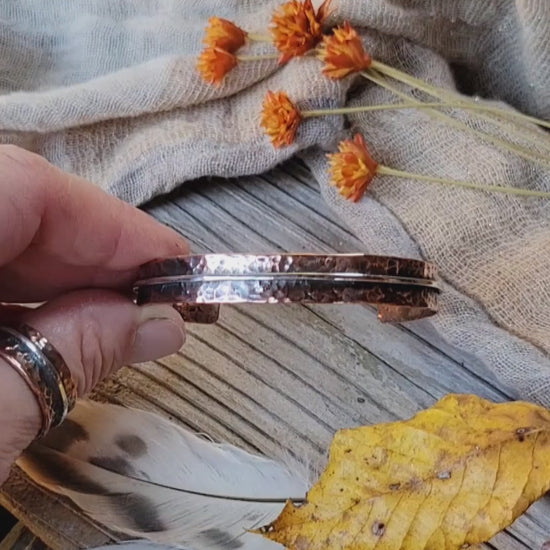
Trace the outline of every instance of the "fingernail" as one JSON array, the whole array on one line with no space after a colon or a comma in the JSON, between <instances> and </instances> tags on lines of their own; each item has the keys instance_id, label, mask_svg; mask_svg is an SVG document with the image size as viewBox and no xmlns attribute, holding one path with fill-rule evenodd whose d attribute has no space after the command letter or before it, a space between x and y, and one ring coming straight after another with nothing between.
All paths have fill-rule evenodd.
<instances>
[{"instance_id":1,"label":"fingernail","mask_svg":"<svg viewBox=\"0 0 550 550\"><path fill-rule=\"evenodd\" d=\"M139 327L129 354L128 362L136 363L154 360L173 354L180 350L184 343L185 337L183 322L178 313L170 306L153 305L142 308Z\"/></svg>"}]
</instances>

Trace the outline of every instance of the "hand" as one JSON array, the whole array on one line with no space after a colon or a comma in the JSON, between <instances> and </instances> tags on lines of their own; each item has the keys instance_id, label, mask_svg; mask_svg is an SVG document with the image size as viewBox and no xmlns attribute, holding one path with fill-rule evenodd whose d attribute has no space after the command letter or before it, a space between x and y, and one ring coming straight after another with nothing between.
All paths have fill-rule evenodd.
<instances>
[{"instance_id":1,"label":"hand","mask_svg":"<svg viewBox=\"0 0 550 550\"><path fill-rule=\"evenodd\" d=\"M41 332L62 355L71 372L80 396L84 396L102 379L124 364L152 360L176 352L184 343L184 328L182 319L170 305L135 306L127 295L131 284L135 281L139 265L154 258L188 253L187 243L177 234L141 211L105 193L96 186L57 169L40 157L13 146L0 146L0 303L0 326L23 321ZM33 394L20 375L0 357L0 485L7 478L11 464L36 436L41 426L41 414ZM40 308L16 307L5 304L45 302Z\"/></svg>"}]
</instances>

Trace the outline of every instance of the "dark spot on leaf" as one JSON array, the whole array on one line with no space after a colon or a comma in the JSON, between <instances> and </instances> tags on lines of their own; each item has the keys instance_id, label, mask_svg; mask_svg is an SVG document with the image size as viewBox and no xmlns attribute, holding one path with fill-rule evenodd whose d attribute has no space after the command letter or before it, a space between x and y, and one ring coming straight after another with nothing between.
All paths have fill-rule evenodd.
<instances>
[{"instance_id":1,"label":"dark spot on leaf","mask_svg":"<svg viewBox=\"0 0 550 550\"><path fill-rule=\"evenodd\" d=\"M131 477L137 477L136 472L130 462L129 463L124 457L94 457L90 458L89 462L94 465L101 468L117 473Z\"/></svg>"},{"instance_id":2,"label":"dark spot on leaf","mask_svg":"<svg viewBox=\"0 0 550 550\"><path fill-rule=\"evenodd\" d=\"M159 532L165 530L166 528L158 513L158 508L155 502L145 496L133 493L111 493L109 500L114 509L114 512L124 517L131 529L145 533L152 532Z\"/></svg>"},{"instance_id":3,"label":"dark spot on leaf","mask_svg":"<svg viewBox=\"0 0 550 550\"><path fill-rule=\"evenodd\" d=\"M525 440L525 436L528 430L527 428L519 428L516 430L516 434L519 442L524 442Z\"/></svg>"},{"instance_id":4,"label":"dark spot on leaf","mask_svg":"<svg viewBox=\"0 0 550 550\"><path fill-rule=\"evenodd\" d=\"M393 491L400 489L401 485L400 483L394 483L389 485L389 489Z\"/></svg>"},{"instance_id":5,"label":"dark spot on leaf","mask_svg":"<svg viewBox=\"0 0 550 550\"><path fill-rule=\"evenodd\" d=\"M340 488L340 491L341 493L344 492L344 488Z\"/></svg>"},{"instance_id":6,"label":"dark spot on leaf","mask_svg":"<svg viewBox=\"0 0 550 550\"><path fill-rule=\"evenodd\" d=\"M352 452L352 449L348 448L349 449L345 449L344 452L346 454L348 454Z\"/></svg>"},{"instance_id":7,"label":"dark spot on leaf","mask_svg":"<svg viewBox=\"0 0 550 550\"><path fill-rule=\"evenodd\" d=\"M388 453L385 449L381 448L375 448L371 455L364 458L364 462L370 467L374 469L379 469L387 462L388 458Z\"/></svg>"},{"instance_id":8,"label":"dark spot on leaf","mask_svg":"<svg viewBox=\"0 0 550 550\"><path fill-rule=\"evenodd\" d=\"M377 521L373 524L372 528L372 532L374 536L380 537L384 535L386 528L385 524L381 522Z\"/></svg>"},{"instance_id":9,"label":"dark spot on leaf","mask_svg":"<svg viewBox=\"0 0 550 550\"><path fill-rule=\"evenodd\" d=\"M365 403L365 398L361 397L358 397L357 400L357 402L361 404Z\"/></svg>"},{"instance_id":10,"label":"dark spot on leaf","mask_svg":"<svg viewBox=\"0 0 550 550\"><path fill-rule=\"evenodd\" d=\"M144 455L147 451L147 445L145 441L141 438L135 435L131 434L127 434L118 436L115 440L115 444L123 451L132 457L136 458Z\"/></svg>"},{"instance_id":11,"label":"dark spot on leaf","mask_svg":"<svg viewBox=\"0 0 550 550\"><path fill-rule=\"evenodd\" d=\"M201 538L204 538L208 546L216 547L226 550L235 550L242 547L244 543L233 536L229 533L216 528L212 528L201 532L200 534Z\"/></svg>"},{"instance_id":12,"label":"dark spot on leaf","mask_svg":"<svg viewBox=\"0 0 550 550\"><path fill-rule=\"evenodd\" d=\"M61 425L51 430L41 441L42 444L61 452L66 452L73 443L79 441L89 441L89 433L79 424L68 417Z\"/></svg>"}]
</instances>

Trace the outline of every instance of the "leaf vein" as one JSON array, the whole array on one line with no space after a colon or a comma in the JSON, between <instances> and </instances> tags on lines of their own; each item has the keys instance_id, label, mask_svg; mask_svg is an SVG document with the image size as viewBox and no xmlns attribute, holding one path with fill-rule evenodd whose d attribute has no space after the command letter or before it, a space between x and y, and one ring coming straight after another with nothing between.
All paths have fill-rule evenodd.
<instances>
[{"instance_id":1,"label":"leaf vein","mask_svg":"<svg viewBox=\"0 0 550 550\"><path fill-rule=\"evenodd\" d=\"M394 513L395 511L399 506L405 495L405 493L402 493L399 498L391 513L390 514L389 518L386 522L385 532L387 532L392 520L394 517ZM378 546L382 539L382 535L377 541L374 546L372 550L377 550Z\"/></svg>"},{"instance_id":2,"label":"leaf vein","mask_svg":"<svg viewBox=\"0 0 550 550\"><path fill-rule=\"evenodd\" d=\"M445 519L446 520L450 510L457 497L460 495L463 488L466 477L467 468L469 467L467 462L462 471L462 477L459 485L454 495L450 500L445 511L441 516L441 521L437 523L441 526L441 531L443 535L445 543L443 548L447 548L447 535L446 531L442 527L446 524ZM429 541L430 539L437 530L439 526L434 529L430 535Z\"/></svg>"}]
</instances>

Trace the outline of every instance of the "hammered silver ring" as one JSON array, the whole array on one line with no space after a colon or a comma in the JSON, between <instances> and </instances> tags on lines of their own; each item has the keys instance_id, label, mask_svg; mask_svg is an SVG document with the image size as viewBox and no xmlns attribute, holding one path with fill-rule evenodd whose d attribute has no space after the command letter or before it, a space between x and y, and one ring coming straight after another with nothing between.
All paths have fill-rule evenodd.
<instances>
[{"instance_id":1,"label":"hammered silver ring","mask_svg":"<svg viewBox=\"0 0 550 550\"><path fill-rule=\"evenodd\" d=\"M25 381L33 393L38 403L42 417L42 425L37 437L42 437L51 429L61 424L76 402L77 394L76 385L72 379L70 371L61 355L49 341L36 329L24 324L16 328L0 326L0 357L15 370Z\"/></svg>"}]
</instances>

